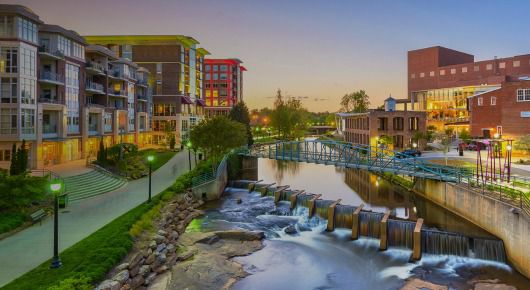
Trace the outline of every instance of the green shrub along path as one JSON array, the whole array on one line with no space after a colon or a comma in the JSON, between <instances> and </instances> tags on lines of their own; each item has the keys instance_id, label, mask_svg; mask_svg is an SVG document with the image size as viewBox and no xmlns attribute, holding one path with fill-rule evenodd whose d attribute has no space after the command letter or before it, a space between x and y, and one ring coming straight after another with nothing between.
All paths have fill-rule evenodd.
<instances>
[{"instance_id":1,"label":"green shrub along path","mask_svg":"<svg viewBox=\"0 0 530 290\"><path fill-rule=\"evenodd\" d=\"M44 271L53 253L53 219L49 218L43 221L42 225L37 224L5 239L0 241L0 261L2 262L0 274L0 286L4 285L27 272L39 266L36 270L45 272L34 272L35 279L40 278L44 286L51 286L46 282L48 278L57 275L53 280L65 278L77 271L89 273L91 278L103 275L109 267L125 254L132 243L128 231L128 226L147 209L139 205L147 201L148 179L146 177L132 181L125 186L115 191L88 199L81 202L73 203L59 214L59 248L61 252L77 243L103 227L107 232L93 236L87 242L81 243L61 254L64 266L55 273ZM177 154L158 170L153 173L152 191L154 195L158 194L174 184L176 178L188 171L188 152L185 150ZM16 285L30 285L17 282L9 285L6 289L34 289L38 287L21 288ZM133 211L116 221L109 223L132 209L138 207L138 212ZM20 282L32 280L31 274L27 274ZM96 264L85 264L94 259ZM63 272L69 274L61 277Z\"/></svg>"}]
</instances>

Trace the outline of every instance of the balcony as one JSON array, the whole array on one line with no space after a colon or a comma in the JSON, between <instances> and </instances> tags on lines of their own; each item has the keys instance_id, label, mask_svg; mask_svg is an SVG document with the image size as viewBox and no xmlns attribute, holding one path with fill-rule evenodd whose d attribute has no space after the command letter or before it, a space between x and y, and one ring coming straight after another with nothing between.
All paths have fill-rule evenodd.
<instances>
[{"instance_id":1,"label":"balcony","mask_svg":"<svg viewBox=\"0 0 530 290\"><path fill-rule=\"evenodd\" d=\"M39 103L56 104L64 105L64 101L56 96L40 96L38 100Z\"/></svg>"},{"instance_id":2,"label":"balcony","mask_svg":"<svg viewBox=\"0 0 530 290\"><path fill-rule=\"evenodd\" d=\"M91 101L87 101L85 104L86 107L91 108L104 108L105 106L100 104L89 102Z\"/></svg>"},{"instance_id":3,"label":"balcony","mask_svg":"<svg viewBox=\"0 0 530 290\"><path fill-rule=\"evenodd\" d=\"M54 50L54 51L49 47L44 45L39 47L39 55L44 58L52 59L56 60L60 60L64 58L64 54L60 51L58 50Z\"/></svg>"},{"instance_id":4,"label":"balcony","mask_svg":"<svg viewBox=\"0 0 530 290\"><path fill-rule=\"evenodd\" d=\"M92 81L87 81L86 84L86 91L89 92L99 94L105 94L104 90L104 86L98 83L96 83Z\"/></svg>"},{"instance_id":5,"label":"balcony","mask_svg":"<svg viewBox=\"0 0 530 290\"><path fill-rule=\"evenodd\" d=\"M63 75L49 71L43 71L40 73L39 82L44 83L52 84L57 85L63 85L65 84L64 77Z\"/></svg>"},{"instance_id":6,"label":"balcony","mask_svg":"<svg viewBox=\"0 0 530 290\"><path fill-rule=\"evenodd\" d=\"M137 81L137 85L145 87L149 86L148 85L147 79L143 78L139 78Z\"/></svg>"},{"instance_id":7,"label":"balcony","mask_svg":"<svg viewBox=\"0 0 530 290\"><path fill-rule=\"evenodd\" d=\"M123 72L122 72L119 70L115 69L113 70L109 73L109 77L117 79L127 80Z\"/></svg>"},{"instance_id":8,"label":"balcony","mask_svg":"<svg viewBox=\"0 0 530 290\"><path fill-rule=\"evenodd\" d=\"M108 94L111 96L118 97L122 97L127 98L128 96L126 90L114 90L113 88L109 88L108 90Z\"/></svg>"},{"instance_id":9,"label":"balcony","mask_svg":"<svg viewBox=\"0 0 530 290\"><path fill-rule=\"evenodd\" d=\"M137 96L136 96L138 100L139 101L148 101L148 98L146 94L137 94Z\"/></svg>"},{"instance_id":10,"label":"balcony","mask_svg":"<svg viewBox=\"0 0 530 290\"><path fill-rule=\"evenodd\" d=\"M94 62L88 62L86 65L86 70L87 74L90 73L94 74L103 75L105 74L105 71L104 66L98 63Z\"/></svg>"}]
</instances>

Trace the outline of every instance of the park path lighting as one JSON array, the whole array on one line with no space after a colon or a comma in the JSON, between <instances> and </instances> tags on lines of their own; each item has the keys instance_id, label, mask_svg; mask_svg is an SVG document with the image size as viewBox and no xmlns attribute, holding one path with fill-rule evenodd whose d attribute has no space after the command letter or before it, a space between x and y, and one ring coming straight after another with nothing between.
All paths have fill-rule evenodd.
<instances>
[{"instance_id":1,"label":"park path lighting","mask_svg":"<svg viewBox=\"0 0 530 290\"><path fill-rule=\"evenodd\" d=\"M416 149L418 145L415 141L412 145L414 149Z\"/></svg>"},{"instance_id":2,"label":"park path lighting","mask_svg":"<svg viewBox=\"0 0 530 290\"><path fill-rule=\"evenodd\" d=\"M148 154L147 159L149 166L149 178L148 187L149 185L148 192L148 198L147 202L150 203L151 201L152 189L151 184L152 184L151 180L152 176L152 164L154 160L154 156L153 155L149 155Z\"/></svg>"},{"instance_id":3,"label":"park path lighting","mask_svg":"<svg viewBox=\"0 0 530 290\"><path fill-rule=\"evenodd\" d=\"M499 139L500 136L499 133L495 133L494 135L494 139Z\"/></svg>"},{"instance_id":4,"label":"park path lighting","mask_svg":"<svg viewBox=\"0 0 530 290\"><path fill-rule=\"evenodd\" d=\"M59 210L58 212L59 204L59 196L62 192L63 186L61 181L56 179L50 183L50 190L54 197L54 238L53 255L54 255L52 259L51 268L58 268L62 266L61 261L59 257L58 244L58 220Z\"/></svg>"},{"instance_id":5,"label":"park path lighting","mask_svg":"<svg viewBox=\"0 0 530 290\"><path fill-rule=\"evenodd\" d=\"M188 149L188 153L189 165L189 169L191 172L192 167L191 166L191 149L192 145L191 141L187 141L186 145Z\"/></svg>"}]
</instances>

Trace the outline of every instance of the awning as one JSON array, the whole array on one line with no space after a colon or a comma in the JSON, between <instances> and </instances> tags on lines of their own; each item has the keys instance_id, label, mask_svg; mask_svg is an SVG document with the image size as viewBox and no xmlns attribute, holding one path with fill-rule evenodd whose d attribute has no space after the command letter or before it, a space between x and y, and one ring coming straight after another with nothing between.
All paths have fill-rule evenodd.
<instances>
[{"instance_id":1,"label":"awning","mask_svg":"<svg viewBox=\"0 0 530 290\"><path fill-rule=\"evenodd\" d=\"M197 105L204 107L206 106L206 104L204 100L202 99L197 99L196 101Z\"/></svg>"},{"instance_id":2,"label":"awning","mask_svg":"<svg viewBox=\"0 0 530 290\"><path fill-rule=\"evenodd\" d=\"M181 103L184 104L193 104L193 102L189 97L185 96L181 96Z\"/></svg>"}]
</instances>

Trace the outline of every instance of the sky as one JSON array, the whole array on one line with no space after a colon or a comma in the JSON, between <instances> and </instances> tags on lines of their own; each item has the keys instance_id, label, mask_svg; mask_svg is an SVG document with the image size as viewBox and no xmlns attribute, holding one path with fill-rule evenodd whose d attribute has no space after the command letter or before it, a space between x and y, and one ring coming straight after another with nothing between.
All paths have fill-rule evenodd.
<instances>
[{"instance_id":1,"label":"sky","mask_svg":"<svg viewBox=\"0 0 530 290\"><path fill-rule=\"evenodd\" d=\"M338 111L341 98L344 94L364 89L370 97L372 107L378 107L390 94L396 98L406 98L407 86L406 59L407 51L431 46L440 45L475 55L475 60L491 59L495 56L504 57L530 53L530 42L527 37L530 26L527 15L530 10L530 1L502 0L447 0L443 1L425 0L373 0L367 1L343 0L155 0L0 0L0 3L26 5L47 23L60 25L84 35L135 34L183 34L193 37L216 58L240 58L248 70L244 76L244 99L250 108L272 107L273 98L279 88L285 96L303 97L303 105L311 111Z\"/></svg>"}]
</instances>

